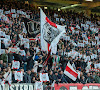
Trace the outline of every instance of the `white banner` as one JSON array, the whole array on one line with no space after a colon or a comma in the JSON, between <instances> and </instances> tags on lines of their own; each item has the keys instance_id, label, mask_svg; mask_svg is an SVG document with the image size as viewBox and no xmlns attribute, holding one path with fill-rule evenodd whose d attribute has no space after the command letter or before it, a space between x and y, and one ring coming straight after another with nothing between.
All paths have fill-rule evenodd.
<instances>
[{"instance_id":1,"label":"white banner","mask_svg":"<svg viewBox=\"0 0 100 90\"><path fill-rule=\"evenodd\" d=\"M18 53L20 50L20 49L16 47L11 47L13 48L9 48L8 52L10 52L18 54Z\"/></svg>"},{"instance_id":2,"label":"white banner","mask_svg":"<svg viewBox=\"0 0 100 90\"><path fill-rule=\"evenodd\" d=\"M5 49L0 49L0 55L5 53Z\"/></svg>"},{"instance_id":3,"label":"white banner","mask_svg":"<svg viewBox=\"0 0 100 90\"><path fill-rule=\"evenodd\" d=\"M49 81L49 78L48 73L40 73L40 81L44 82Z\"/></svg>"},{"instance_id":4,"label":"white banner","mask_svg":"<svg viewBox=\"0 0 100 90\"><path fill-rule=\"evenodd\" d=\"M15 9L11 9L12 14L13 13L16 13L16 10Z\"/></svg>"},{"instance_id":5,"label":"white banner","mask_svg":"<svg viewBox=\"0 0 100 90\"><path fill-rule=\"evenodd\" d=\"M14 76L15 76L15 80L19 81L23 81L23 72L19 71L15 71Z\"/></svg>"},{"instance_id":6,"label":"white banner","mask_svg":"<svg viewBox=\"0 0 100 90\"><path fill-rule=\"evenodd\" d=\"M34 86L34 90L43 90L43 86L41 81L36 81Z\"/></svg>"},{"instance_id":7,"label":"white banner","mask_svg":"<svg viewBox=\"0 0 100 90\"><path fill-rule=\"evenodd\" d=\"M20 62L18 61L13 60L12 65L12 69L19 69L20 65Z\"/></svg>"}]
</instances>

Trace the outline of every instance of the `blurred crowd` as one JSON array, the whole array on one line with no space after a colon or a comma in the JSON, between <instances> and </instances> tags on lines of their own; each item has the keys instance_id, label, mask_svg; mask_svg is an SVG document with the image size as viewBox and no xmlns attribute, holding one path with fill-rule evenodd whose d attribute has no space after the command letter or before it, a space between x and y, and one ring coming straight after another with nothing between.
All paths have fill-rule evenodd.
<instances>
[{"instance_id":1,"label":"blurred crowd","mask_svg":"<svg viewBox=\"0 0 100 90\"><path fill-rule=\"evenodd\" d=\"M48 73L50 81L49 82L45 82L45 84L52 84L54 80L57 83L84 83L82 84L89 83L100 83L100 26L100 22L98 19L100 16L90 14L92 15L88 18L83 12L79 13L78 13L74 11L61 11L44 9L44 11L49 19L55 23L58 24L62 25L66 25L66 32L61 38L57 46L57 53L52 55L50 55L50 57L46 66L44 67L43 63L44 63L48 56L46 52L42 51L41 50L41 45L40 40L30 40L28 36L27 31L25 27L24 21L22 17L25 17L38 22L40 21L40 12L38 8L37 9L31 5L29 4L25 4L22 2L15 1L13 0L15 2L5 1L7 0L0 2L0 35L1 45L0 50L3 52L0 52L0 82L2 81L3 77L3 75L9 70L13 71L12 72L12 83L18 83L18 81L14 79L14 74L15 70L11 68L12 64L12 61L15 60L20 62L20 68L16 70L18 71L22 71L23 73L23 81L19 82L20 83L35 83L35 81L40 81L39 72L40 74L41 70L45 73ZM75 81L72 80L64 74L64 71L68 62L72 65L75 70L79 73L77 80ZM16 13L14 17L12 12L5 12L10 10L12 9L19 10L20 10L27 13L23 13L25 14ZM13 47L19 49L19 53L13 53L8 49L13 48ZM24 39L26 40L26 44L23 44L22 41ZM22 49L24 52L24 54L21 53Z\"/></svg>"}]
</instances>

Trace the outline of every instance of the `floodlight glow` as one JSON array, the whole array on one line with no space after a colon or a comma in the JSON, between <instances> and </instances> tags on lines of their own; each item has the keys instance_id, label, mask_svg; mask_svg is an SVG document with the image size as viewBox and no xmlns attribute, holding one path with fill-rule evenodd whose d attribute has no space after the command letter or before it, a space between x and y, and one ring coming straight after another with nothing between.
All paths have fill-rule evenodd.
<instances>
[{"instance_id":1,"label":"floodlight glow","mask_svg":"<svg viewBox=\"0 0 100 90\"><path fill-rule=\"evenodd\" d=\"M60 9L65 9L74 7L82 5L80 4L74 4L74 5L63 7Z\"/></svg>"},{"instance_id":2,"label":"floodlight glow","mask_svg":"<svg viewBox=\"0 0 100 90\"><path fill-rule=\"evenodd\" d=\"M94 0L84 0L87 1L91 1L92 2Z\"/></svg>"},{"instance_id":3,"label":"floodlight glow","mask_svg":"<svg viewBox=\"0 0 100 90\"><path fill-rule=\"evenodd\" d=\"M44 9L47 9L47 7L44 7Z\"/></svg>"},{"instance_id":4,"label":"floodlight glow","mask_svg":"<svg viewBox=\"0 0 100 90\"><path fill-rule=\"evenodd\" d=\"M60 11L59 7L58 10L59 11Z\"/></svg>"},{"instance_id":5,"label":"floodlight glow","mask_svg":"<svg viewBox=\"0 0 100 90\"><path fill-rule=\"evenodd\" d=\"M37 8L40 9L40 7Z\"/></svg>"}]
</instances>

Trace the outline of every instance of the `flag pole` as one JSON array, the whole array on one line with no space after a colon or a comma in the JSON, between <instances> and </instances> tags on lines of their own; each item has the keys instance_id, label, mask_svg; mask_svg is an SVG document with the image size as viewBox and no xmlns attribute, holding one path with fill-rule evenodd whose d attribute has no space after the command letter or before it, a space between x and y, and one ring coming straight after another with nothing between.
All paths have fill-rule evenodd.
<instances>
[{"instance_id":1,"label":"flag pole","mask_svg":"<svg viewBox=\"0 0 100 90\"><path fill-rule=\"evenodd\" d=\"M50 56L51 50L48 52L47 58L43 64L43 68L42 68L41 72L43 72L45 67L47 64Z\"/></svg>"}]
</instances>

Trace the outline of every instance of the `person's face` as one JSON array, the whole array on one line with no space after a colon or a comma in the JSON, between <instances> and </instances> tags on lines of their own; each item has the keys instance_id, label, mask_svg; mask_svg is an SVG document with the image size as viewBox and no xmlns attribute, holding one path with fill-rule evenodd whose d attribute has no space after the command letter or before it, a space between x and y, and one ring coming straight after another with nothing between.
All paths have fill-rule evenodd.
<instances>
[{"instance_id":1,"label":"person's face","mask_svg":"<svg viewBox=\"0 0 100 90\"><path fill-rule=\"evenodd\" d=\"M27 52L27 55L30 56L30 52Z\"/></svg>"},{"instance_id":2,"label":"person's face","mask_svg":"<svg viewBox=\"0 0 100 90\"><path fill-rule=\"evenodd\" d=\"M31 71L30 70L26 73L31 74Z\"/></svg>"},{"instance_id":3,"label":"person's face","mask_svg":"<svg viewBox=\"0 0 100 90\"><path fill-rule=\"evenodd\" d=\"M35 81L35 77L34 76L32 80Z\"/></svg>"},{"instance_id":4,"label":"person's face","mask_svg":"<svg viewBox=\"0 0 100 90\"><path fill-rule=\"evenodd\" d=\"M30 70L33 72L34 72L34 69Z\"/></svg>"},{"instance_id":5,"label":"person's face","mask_svg":"<svg viewBox=\"0 0 100 90\"><path fill-rule=\"evenodd\" d=\"M3 60L0 60L0 64L3 64Z\"/></svg>"},{"instance_id":6,"label":"person's face","mask_svg":"<svg viewBox=\"0 0 100 90\"><path fill-rule=\"evenodd\" d=\"M24 69L22 69L21 70L24 74Z\"/></svg>"},{"instance_id":7,"label":"person's face","mask_svg":"<svg viewBox=\"0 0 100 90\"><path fill-rule=\"evenodd\" d=\"M21 53L18 54L21 55Z\"/></svg>"},{"instance_id":8,"label":"person's face","mask_svg":"<svg viewBox=\"0 0 100 90\"><path fill-rule=\"evenodd\" d=\"M88 73L87 75L89 78L90 74L90 73Z\"/></svg>"},{"instance_id":9,"label":"person's face","mask_svg":"<svg viewBox=\"0 0 100 90\"><path fill-rule=\"evenodd\" d=\"M99 72L97 75L99 76Z\"/></svg>"},{"instance_id":10,"label":"person's face","mask_svg":"<svg viewBox=\"0 0 100 90\"><path fill-rule=\"evenodd\" d=\"M1 68L0 66L0 70L1 72Z\"/></svg>"},{"instance_id":11,"label":"person's face","mask_svg":"<svg viewBox=\"0 0 100 90\"><path fill-rule=\"evenodd\" d=\"M61 74L63 74L63 71L61 71Z\"/></svg>"},{"instance_id":12,"label":"person's face","mask_svg":"<svg viewBox=\"0 0 100 90\"><path fill-rule=\"evenodd\" d=\"M8 54L8 50L5 50L5 53Z\"/></svg>"},{"instance_id":13,"label":"person's face","mask_svg":"<svg viewBox=\"0 0 100 90\"><path fill-rule=\"evenodd\" d=\"M2 75L0 75L0 78L2 78Z\"/></svg>"},{"instance_id":14,"label":"person's face","mask_svg":"<svg viewBox=\"0 0 100 90\"><path fill-rule=\"evenodd\" d=\"M52 71L50 73L52 76Z\"/></svg>"},{"instance_id":15,"label":"person's face","mask_svg":"<svg viewBox=\"0 0 100 90\"><path fill-rule=\"evenodd\" d=\"M55 75L58 75L58 73L55 73Z\"/></svg>"},{"instance_id":16,"label":"person's face","mask_svg":"<svg viewBox=\"0 0 100 90\"><path fill-rule=\"evenodd\" d=\"M93 72L93 75L95 75L95 72Z\"/></svg>"}]
</instances>

